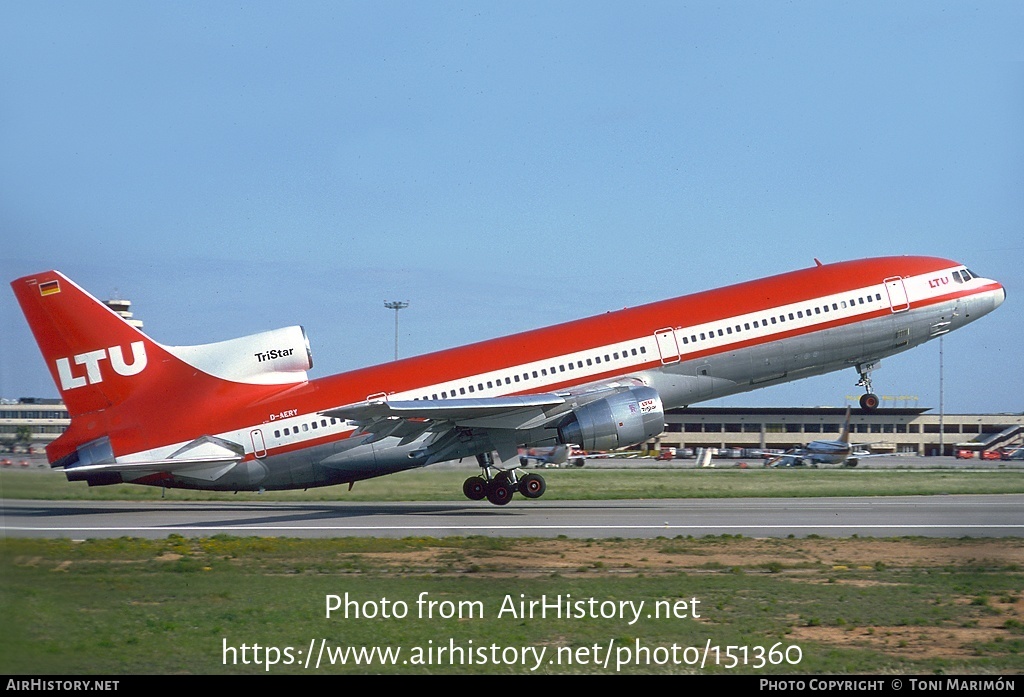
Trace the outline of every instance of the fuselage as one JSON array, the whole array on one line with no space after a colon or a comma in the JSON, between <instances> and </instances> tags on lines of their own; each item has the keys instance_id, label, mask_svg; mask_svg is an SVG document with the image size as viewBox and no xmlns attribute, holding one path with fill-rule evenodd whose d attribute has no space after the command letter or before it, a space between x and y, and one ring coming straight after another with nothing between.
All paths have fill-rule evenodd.
<instances>
[{"instance_id":1,"label":"fuselage","mask_svg":"<svg viewBox=\"0 0 1024 697\"><path fill-rule=\"evenodd\" d=\"M134 398L141 414L151 409L161 414L159 428L126 429L117 436L118 463L162 459L199 436L208 435L243 445L246 459L218 477L146 472L122 474L124 481L182 487L232 490L300 488L350 482L428 464L422 445L429 436L365 434L356 422L323 414L332 408L368 400L437 402L575 391L587 385L623 383L654 388L668 409L841 369L861 369L972 322L998 307L1006 296L1001 284L969 272L962 264L940 258L907 256L879 258L823 265L549 327L291 385L266 386L255 400L250 393L234 396L228 390L208 408L187 394L146 394ZM557 446L554 429L523 431L520 446ZM475 455L469 445L465 452L453 450L451 459ZM71 428L89 426L85 418Z\"/></svg>"}]
</instances>

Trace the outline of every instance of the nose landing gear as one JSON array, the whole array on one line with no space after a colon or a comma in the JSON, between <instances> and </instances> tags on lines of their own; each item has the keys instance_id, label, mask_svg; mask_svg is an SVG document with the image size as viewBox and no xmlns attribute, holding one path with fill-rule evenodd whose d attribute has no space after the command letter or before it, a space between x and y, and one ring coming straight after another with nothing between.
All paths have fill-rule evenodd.
<instances>
[{"instance_id":1,"label":"nose landing gear","mask_svg":"<svg viewBox=\"0 0 1024 697\"><path fill-rule=\"evenodd\" d=\"M520 475L518 468L492 472L494 465L493 454L489 452L476 455L481 471L481 476L470 477L464 482L463 493L469 500L481 500L485 498L495 505L505 505L511 501L516 491L528 498L538 498L543 495L546 489L545 480L538 474L532 473Z\"/></svg>"}]
</instances>

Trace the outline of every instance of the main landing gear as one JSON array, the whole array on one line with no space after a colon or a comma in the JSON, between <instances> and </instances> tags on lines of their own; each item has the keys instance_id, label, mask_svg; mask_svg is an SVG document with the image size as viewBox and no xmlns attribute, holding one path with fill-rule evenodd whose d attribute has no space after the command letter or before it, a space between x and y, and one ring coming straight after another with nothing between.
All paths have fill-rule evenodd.
<instances>
[{"instance_id":1,"label":"main landing gear","mask_svg":"<svg viewBox=\"0 0 1024 697\"><path fill-rule=\"evenodd\" d=\"M860 379L855 385L865 388L866 393L860 397L860 407L866 412L874 412L879 406L880 402L879 398L872 390L872 382L869 374L874 370L880 367L880 362L877 361L869 364L858 364L857 369Z\"/></svg>"},{"instance_id":2,"label":"main landing gear","mask_svg":"<svg viewBox=\"0 0 1024 697\"><path fill-rule=\"evenodd\" d=\"M494 465L493 454L488 452L476 456L482 471L482 476L474 476L467 479L463 486L463 495L472 500L480 500L487 498L493 505L505 505L511 501L516 491L528 498L540 498L546 490L545 480L538 473L521 474L517 468L492 472Z\"/></svg>"}]
</instances>

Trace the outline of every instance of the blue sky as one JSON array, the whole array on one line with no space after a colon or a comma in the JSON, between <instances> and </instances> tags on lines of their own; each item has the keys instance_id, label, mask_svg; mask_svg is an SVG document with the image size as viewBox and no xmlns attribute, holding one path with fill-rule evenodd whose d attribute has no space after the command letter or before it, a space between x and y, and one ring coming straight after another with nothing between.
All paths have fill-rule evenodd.
<instances>
[{"instance_id":1,"label":"blue sky","mask_svg":"<svg viewBox=\"0 0 1024 697\"><path fill-rule=\"evenodd\" d=\"M720 2L407 2L244 3L10 2L0 4L0 265L5 282L24 274L57 267L99 297L128 297L154 339L169 344L204 343L297 323L307 327L318 376L388 360L393 352L393 315L382 303L393 298L411 301L401 315L401 354L420 353L788 270L823 262L895 253L952 257L1007 286L1008 300L997 313L944 339L945 409L964 412L1024 411L1021 359L1024 282L1024 6L1017 2ZM0 396L57 396L10 291L0 292ZM884 363L874 377L880 395L916 395L918 406L938 407L939 345L934 342ZM716 401L733 405L838 405L858 391L853 370Z\"/></svg>"}]
</instances>

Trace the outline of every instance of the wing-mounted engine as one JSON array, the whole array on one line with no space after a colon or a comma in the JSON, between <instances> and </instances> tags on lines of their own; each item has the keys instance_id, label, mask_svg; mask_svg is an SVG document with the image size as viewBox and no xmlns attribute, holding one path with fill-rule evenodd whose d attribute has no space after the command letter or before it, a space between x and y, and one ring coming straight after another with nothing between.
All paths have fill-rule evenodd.
<instances>
[{"instance_id":1,"label":"wing-mounted engine","mask_svg":"<svg viewBox=\"0 0 1024 697\"><path fill-rule=\"evenodd\" d=\"M664 431L664 407L657 391L649 387L633 387L597 401L591 402L574 410L560 421L557 428L559 443L577 445L585 450L610 450L636 444L658 435Z\"/></svg>"},{"instance_id":2,"label":"wing-mounted engine","mask_svg":"<svg viewBox=\"0 0 1024 697\"><path fill-rule=\"evenodd\" d=\"M304 328L300 326L293 326L215 343L193 346L163 347L177 357L204 372L231 381L254 384L286 384L304 382L307 378L306 371L312 367L311 349Z\"/></svg>"}]
</instances>

